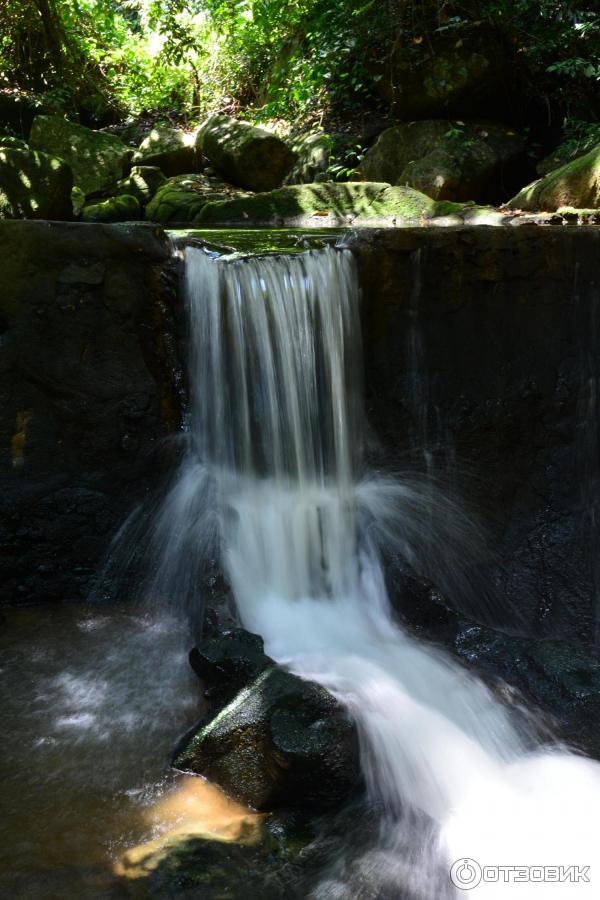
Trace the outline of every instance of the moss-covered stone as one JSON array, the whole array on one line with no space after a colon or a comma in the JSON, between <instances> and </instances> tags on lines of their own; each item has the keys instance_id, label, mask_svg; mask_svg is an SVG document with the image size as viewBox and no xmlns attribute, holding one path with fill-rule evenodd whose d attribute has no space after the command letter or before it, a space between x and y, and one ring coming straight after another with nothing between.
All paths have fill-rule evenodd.
<instances>
[{"instance_id":1,"label":"moss-covered stone","mask_svg":"<svg viewBox=\"0 0 600 900\"><path fill-rule=\"evenodd\" d=\"M79 218L85 206L86 198L84 193L78 186L73 186L71 193L71 198L73 210L73 214L75 218Z\"/></svg>"},{"instance_id":2,"label":"moss-covered stone","mask_svg":"<svg viewBox=\"0 0 600 900\"><path fill-rule=\"evenodd\" d=\"M159 126L153 129L142 142L132 158L133 165L148 167L158 167L166 177L171 177L199 171L201 167L201 157L195 147L195 134L172 128Z\"/></svg>"},{"instance_id":3,"label":"moss-covered stone","mask_svg":"<svg viewBox=\"0 0 600 900\"><path fill-rule=\"evenodd\" d=\"M409 185L435 199L457 201L495 202L506 198L515 186L513 169L523 152L523 140L513 129L499 124L485 122L464 124L438 119L405 123L385 130L365 156L361 168L366 179L400 185Z\"/></svg>"},{"instance_id":4,"label":"moss-covered stone","mask_svg":"<svg viewBox=\"0 0 600 900\"><path fill-rule=\"evenodd\" d=\"M212 201L224 201L232 198L249 197L248 193L235 188L220 181L200 174L178 176L170 179L160 187L148 205L146 211L146 219L162 223L175 223L182 224L194 221L206 204Z\"/></svg>"},{"instance_id":5,"label":"moss-covered stone","mask_svg":"<svg viewBox=\"0 0 600 900\"><path fill-rule=\"evenodd\" d=\"M142 218L142 211L139 202L134 196L125 194L102 201L98 203L90 204L84 207L82 213L82 221L87 222L105 223L126 221L131 220L138 220Z\"/></svg>"},{"instance_id":6,"label":"moss-covered stone","mask_svg":"<svg viewBox=\"0 0 600 900\"><path fill-rule=\"evenodd\" d=\"M427 196L411 188L395 186L383 183L351 182L347 183L327 183L304 185L291 185L270 192L257 194L249 198L206 204L194 221L200 225L250 225L272 227L290 226L341 225L381 220L391 224L399 220L413 221L423 218L432 218L440 213L438 203ZM462 205L454 204L453 210L462 209Z\"/></svg>"},{"instance_id":7,"label":"moss-covered stone","mask_svg":"<svg viewBox=\"0 0 600 900\"><path fill-rule=\"evenodd\" d=\"M565 207L590 210L600 208L600 144L588 153L552 171L542 178L526 186L507 204L507 208L529 211L545 211L552 212Z\"/></svg>"},{"instance_id":8,"label":"moss-covered stone","mask_svg":"<svg viewBox=\"0 0 600 900\"><path fill-rule=\"evenodd\" d=\"M52 154L65 161L72 168L74 184L88 194L107 188L124 175L124 168L132 152L116 136L92 130L57 116L37 116L33 123L28 143L32 149Z\"/></svg>"},{"instance_id":9,"label":"moss-covered stone","mask_svg":"<svg viewBox=\"0 0 600 900\"><path fill-rule=\"evenodd\" d=\"M115 195L120 195L127 194L135 197L143 207L149 202L159 189L167 180L160 168L156 166L134 166L131 170L129 176L118 181L115 190Z\"/></svg>"},{"instance_id":10,"label":"moss-covered stone","mask_svg":"<svg viewBox=\"0 0 600 900\"><path fill-rule=\"evenodd\" d=\"M60 159L33 150L5 147L0 147L0 219L50 219L67 220L72 218L71 190L73 185L73 177L70 168Z\"/></svg>"},{"instance_id":11,"label":"moss-covered stone","mask_svg":"<svg viewBox=\"0 0 600 900\"><path fill-rule=\"evenodd\" d=\"M357 163L356 153L360 141L358 137L341 133L327 133L322 131L302 135L290 142L291 149L297 154L297 159L293 167L285 179L285 184L301 184L330 181L335 170L336 166L349 168Z\"/></svg>"},{"instance_id":12,"label":"moss-covered stone","mask_svg":"<svg viewBox=\"0 0 600 900\"><path fill-rule=\"evenodd\" d=\"M294 165L297 157L287 144L266 130L254 126L247 122L237 120L225 115L215 115L206 120L198 131L196 147L211 163L220 174L234 184L255 191L269 191L281 184Z\"/></svg>"}]
</instances>

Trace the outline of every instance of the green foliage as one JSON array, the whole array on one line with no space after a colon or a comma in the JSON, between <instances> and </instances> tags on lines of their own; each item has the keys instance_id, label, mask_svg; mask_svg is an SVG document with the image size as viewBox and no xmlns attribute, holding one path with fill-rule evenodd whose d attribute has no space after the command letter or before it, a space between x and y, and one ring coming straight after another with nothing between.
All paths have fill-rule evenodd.
<instances>
[{"instance_id":1,"label":"green foliage","mask_svg":"<svg viewBox=\"0 0 600 900\"><path fill-rule=\"evenodd\" d=\"M595 120L594 105L600 73L600 19L596 0L270 0L4 0L0 5L0 84L43 96L45 107L104 116L108 110L136 115L141 113L199 120L208 111L242 112L257 121L283 120L297 124L320 124L330 112L348 117L373 107L382 70L376 66L401 46L408 63L433 45L437 35L460 39L475 24L487 23L504 36L531 87L557 115L574 121ZM332 174L346 178L357 165L351 162Z\"/></svg>"}]
</instances>

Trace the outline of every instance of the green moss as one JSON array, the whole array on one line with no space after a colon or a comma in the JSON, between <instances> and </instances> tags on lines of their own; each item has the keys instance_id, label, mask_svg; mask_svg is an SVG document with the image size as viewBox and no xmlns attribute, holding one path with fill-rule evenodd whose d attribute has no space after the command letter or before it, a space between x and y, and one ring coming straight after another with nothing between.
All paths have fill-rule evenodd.
<instances>
[{"instance_id":1,"label":"green moss","mask_svg":"<svg viewBox=\"0 0 600 900\"><path fill-rule=\"evenodd\" d=\"M73 213L76 218L78 218L84 209L86 197L83 191L78 186L73 186L71 193L71 197L73 209Z\"/></svg>"},{"instance_id":2,"label":"green moss","mask_svg":"<svg viewBox=\"0 0 600 900\"><path fill-rule=\"evenodd\" d=\"M153 197L160 188L167 180L159 168L152 166L134 166L128 176L118 181L112 195L117 196L127 194L135 197L141 205L146 205Z\"/></svg>"},{"instance_id":3,"label":"green moss","mask_svg":"<svg viewBox=\"0 0 600 900\"><path fill-rule=\"evenodd\" d=\"M116 136L102 132L95 131L57 116L48 116L40 115L35 118L32 126L29 140L31 148L55 155L66 162L72 168L75 184L88 194L107 188L123 175L123 167L130 154L129 150Z\"/></svg>"},{"instance_id":4,"label":"green moss","mask_svg":"<svg viewBox=\"0 0 600 900\"><path fill-rule=\"evenodd\" d=\"M530 211L547 211L552 212L564 207L596 209L600 207L600 144L588 153L552 171L547 175L522 189L506 206L510 209L520 209Z\"/></svg>"},{"instance_id":5,"label":"green moss","mask_svg":"<svg viewBox=\"0 0 600 900\"><path fill-rule=\"evenodd\" d=\"M111 198L104 201L84 207L82 214L82 221L99 223L104 222L115 222L141 219L141 208L137 199L131 195L126 194Z\"/></svg>"},{"instance_id":6,"label":"green moss","mask_svg":"<svg viewBox=\"0 0 600 900\"><path fill-rule=\"evenodd\" d=\"M374 182L350 182L346 183L323 183L303 185L292 185L248 198L225 202L206 204L194 221L200 225L245 225L273 227L287 225L344 225L371 220L410 221L458 212L464 208L464 204L438 203L415 189Z\"/></svg>"},{"instance_id":7,"label":"green moss","mask_svg":"<svg viewBox=\"0 0 600 900\"><path fill-rule=\"evenodd\" d=\"M326 242L334 240L345 233L345 229L335 228L320 228L315 230L298 228L238 228L234 229L202 228L190 228L186 229L173 229L168 232L175 241L198 240L223 254L263 254L277 252L298 253L314 247L322 247Z\"/></svg>"}]
</instances>

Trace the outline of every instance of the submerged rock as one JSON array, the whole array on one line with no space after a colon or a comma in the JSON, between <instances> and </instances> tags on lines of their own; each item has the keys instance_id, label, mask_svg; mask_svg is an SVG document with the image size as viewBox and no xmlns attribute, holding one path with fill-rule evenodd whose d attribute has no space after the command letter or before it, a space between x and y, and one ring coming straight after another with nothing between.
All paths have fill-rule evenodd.
<instances>
[{"instance_id":1,"label":"submerged rock","mask_svg":"<svg viewBox=\"0 0 600 900\"><path fill-rule=\"evenodd\" d=\"M408 187L393 187L385 183L357 182L327 182L319 184L292 185L243 199L208 203L194 220L201 225L249 225L273 227L285 226L344 225L380 220L387 224L393 224L397 220L415 220L432 218L462 208L457 204L440 204L420 192Z\"/></svg>"},{"instance_id":2,"label":"submerged rock","mask_svg":"<svg viewBox=\"0 0 600 900\"><path fill-rule=\"evenodd\" d=\"M364 157L361 169L367 180L388 182L397 185L409 185L435 199L457 201L495 202L508 196L514 187L514 164L522 156L524 147L522 139L512 128L492 123L460 123L437 119L405 123L385 130Z\"/></svg>"},{"instance_id":3,"label":"submerged rock","mask_svg":"<svg viewBox=\"0 0 600 900\"><path fill-rule=\"evenodd\" d=\"M596 209L600 207L600 144L586 154L569 162L522 189L506 206L510 209L517 209L529 211L556 211L564 207L582 210Z\"/></svg>"},{"instance_id":4,"label":"submerged rock","mask_svg":"<svg viewBox=\"0 0 600 900\"><path fill-rule=\"evenodd\" d=\"M142 218L142 211L139 201L132 195L124 194L96 203L84 206L82 213L82 220L85 222L94 222L101 223L117 222L140 219Z\"/></svg>"},{"instance_id":5,"label":"submerged rock","mask_svg":"<svg viewBox=\"0 0 600 900\"><path fill-rule=\"evenodd\" d=\"M73 217L71 194L73 183L73 176L70 168L62 160L44 153L12 147L0 147L0 219L46 219L67 220Z\"/></svg>"},{"instance_id":6,"label":"submerged rock","mask_svg":"<svg viewBox=\"0 0 600 900\"><path fill-rule=\"evenodd\" d=\"M296 161L297 156L284 141L265 130L225 115L214 115L204 122L198 132L196 146L199 152L206 156L218 172L235 184L253 191L268 191L280 185Z\"/></svg>"},{"instance_id":7,"label":"submerged rock","mask_svg":"<svg viewBox=\"0 0 600 900\"><path fill-rule=\"evenodd\" d=\"M261 640L249 635L249 647L244 645L241 631L229 637L231 649L229 653L217 642L198 652L196 672L213 677L217 670L217 682L225 674L224 683L230 687L249 677L254 679L207 724L202 725L177 752L173 763L176 768L202 775L214 781L235 797L259 810L266 810L284 806L327 808L340 802L357 790L361 782L357 736L353 723L334 698L319 685L301 679L277 666L263 654Z\"/></svg>"},{"instance_id":8,"label":"submerged rock","mask_svg":"<svg viewBox=\"0 0 600 900\"><path fill-rule=\"evenodd\" d=\"M131 153L118 137L104 132L95 131L57 116L40 115L34 119L29 139L30 148L55 155L66 162L72 168L74 184L79 187L87 194L107 188L124 174L124 170Z\"/></svg>"},{"instance_id":9,"label":"submerged rock","mask_svg":"<svg viewBox=\"0 0 600 900\"><path fill-rule=\"evenodd\" d=\"M170 179L159 188L147 207L146 212L147 219L165 224L170 223L186 223L194 221L206 204L210 202L250 196L247 192L242 191L213 178L201 174L180 175Z\"/></svg>"},{"instance_id":10,"label":"submerged rock","mask_svg":"<svg viewBox=\"0 0 600 900\"><path fill-rule=\"evenodd\" d=\"M195 135L182 130L166 127L155 127L142 142L133 156L132 161L134 165L146 167L158 167L168 177L196 172L201 169L201 156L195 149Z\"/></svg>"}]
</instances>

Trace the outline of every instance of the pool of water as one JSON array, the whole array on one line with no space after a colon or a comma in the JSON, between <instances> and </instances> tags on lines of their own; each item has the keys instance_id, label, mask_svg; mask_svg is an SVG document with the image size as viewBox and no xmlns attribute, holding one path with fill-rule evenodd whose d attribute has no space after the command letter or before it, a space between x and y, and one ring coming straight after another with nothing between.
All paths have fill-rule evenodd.
<instances>
[{"instance_id":1,"label":"pool of water","mask_svg":"<svg viewBox=\"0 0 600 900\"><path fill-rule=\"evenodd\" d=\"M189 228L187 229L173 229L168 232L173 240L186 243L200 241L212 247L218 252L237 255L279 253L297 253L336 242L349 233L347 229L331 228L312 229L292 228L223 228L207 229Z\"/></svg>"},{"instance_id":2,"label":"pool of water","mask_svg":"<svg viewBox=\"0 0 600 900\"><path fill-rule=\"evenodd\" d=\"M192 642L186 627L176 620L133 612L127 607L47 605L5 611L0 627L0 726L2 737L0 768L2 811L0 818L0 897L4 900L110 898L123 896L123 887L113 874L123 853L143 842L155 840L182 821L182 808L177 799L189 781L169 770L169 759L175 742L202 714L200 685L188 666L187 654ZM206 814L210 802L191 791L192 802Z\"/></svg>"}]
</instances>

